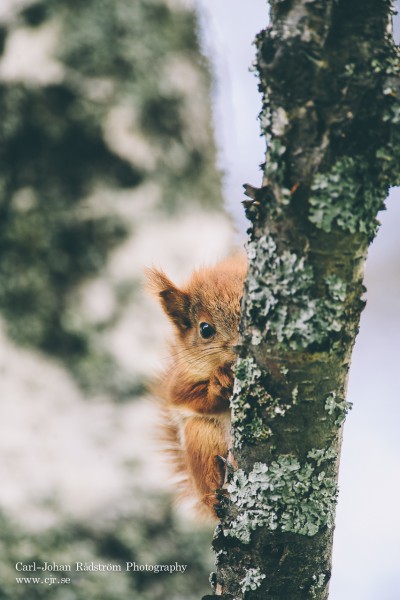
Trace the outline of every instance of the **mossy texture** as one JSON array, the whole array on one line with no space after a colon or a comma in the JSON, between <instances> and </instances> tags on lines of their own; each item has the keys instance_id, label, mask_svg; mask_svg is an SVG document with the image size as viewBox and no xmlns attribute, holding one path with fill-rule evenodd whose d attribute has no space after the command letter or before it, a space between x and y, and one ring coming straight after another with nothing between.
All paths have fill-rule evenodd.
<instances>
[{"instance_id":1,"label":"mossy texture","mask_svg":"<svg viewBox=\"0 0 400 600\"><path fill-rule=\"evenodd\" d=\"M311 188L309 219L313 224L329 233L336 227L354 234L358 232L366 234L370 240L377 232L378 222L375 216L379 210L384 209L384 202L388 190L381 190L371 182L368 171L370 167L364 162L362 157L351 157L347 156L338 160L328 173L316 173Z\"/></svg>"},{"instance_id":2,"label":"mossy texture","mask_svg":"<svg viewBox=\"0 0 400 600\"><path fill-rule=\"evenodd\" d=\"M234 443L235 447L241 447L244 440L249 443L264 439L269 436L271 432L268 426L263 423L262 412L266 405L271 407L273 403L267 392L262 384L262 373L253 359L249 358L244 360L239 359L236 365L235 372L235 383L233 396L231 401L232 413L232 423L234 427Z\"/></svg>"},{"instance_id":3,"label":"mossy texture","mask_svg":"<svg viewBox=\"0 0 400 600\"><path fill-rule=\"evenodd\" d=\"M252 471L248 474L239 469L234 474L229 486L230 498L240 512L237 519L232 521L229 528L225 533L247 543L251 541L251 532L260 527L273 531L279 528L283 532L291 532L301 535L313 536L323 527L333 528L337 491L336 480L319 467L336 458L335 454L329 451L315 450L308 453L308 461L302 464L292 456L280 456L278 460L269 464L255 463Z\"/></svg>"},{"instance_id":4,"label":"mossy texture","mask_svg":"<svg viewBox=\"0 0 400 600\"><path fill-rule=\"evenodd\" d=\"M327 600L328 595L342 425L350 406L345 397L350 360L363 306L363 266L368 246L378 229L377 212L382 209L389 186L399 183L400 68L399 53L387 30L393 4L388 0L378 4L372 0L312 2L307 0L281 1L270 2L271 16L269 27L256 36L257 68L263 100L260 122L268 144L261 188L246 187L246 214L251 222L248 245L249 271L245 286L240 332L242 336L233 403L233 453L238 467L228 480L229 500L225 501L221 527L216 531L214 546L221 553L216 577L218 593L246 600L285 598L292 600ZM267 575L256 589L241 588L249 568L256 568ZM269 404L282 408L279 417L266 417Z\"/></svg>"},{"instance_id":5,"label":"mossy texture","mask_svg":"<svg viewBox=\"0 0 400 600\"><path fill-rule=\"evenodd\" d=\"M293 389L291 402L286 404L279 397L273 398L268 392L269 374L259 368L253 357L239 358L235 367L235 381L233 395L231 401L233 430L234 434L234 447L241 448L244 442L248 444L255 444L260 441L268 439L272 434L271 425L275 419L284 416L291 406L296 403L297 395L297 388Z\"/></svg>"},{"instance_id":6,"label":"mossy texture","mask_svg":"<svg viewBox=\"0 0 400 600\"><path fill-rule=\"evenodd\" d=\"M266 576L265 574L261 573L260 569L256 568L251 568L246 571L245 576L241 582L242 586L242 592L245 593L250 590L255 590L260 587L262 581Z\"/></svg>"},{"instance_id":7,"label":"mossy texture","mask_svg":"<svg viewBox=\"0 0 400 600\"><path fill-rule=\"evenodd\" d=\"M352 403L345 400L345 398L339 396L338 392L332 391L326 399L325 405L325 409L329 415L334 416L335 420L335 425L340 426L342 425L345 419L347 414L352 407Z\"/></svg>"},{"instance_id":8,"label":"mossy texture","mask_svg":"<svg viewBox=\"0 0 400 600\"><path fill-rule=\"evenodd\" d=\"M312 266L307 263L306 257L287 250L280 253L272 236L264 235L258 239L250 242L248 248L251 263L246 310L251 336L251 344L258 345L263 340L270 340L279 345L294 350L320 347L332 339L332 334L339 333L343 327L344 305L346 298L346 283L336 274L327 275L324 282L325 294L317 294L316 282Z\"/></svg>"}]
</instances>

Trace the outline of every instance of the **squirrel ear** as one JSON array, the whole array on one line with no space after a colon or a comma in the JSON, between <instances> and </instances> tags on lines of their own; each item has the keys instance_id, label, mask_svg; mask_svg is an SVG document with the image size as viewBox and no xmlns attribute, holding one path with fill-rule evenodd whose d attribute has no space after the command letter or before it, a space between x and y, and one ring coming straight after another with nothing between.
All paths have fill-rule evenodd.
<instances>
[{"instance_id":1,"label":"squirrel ear","mask_svg":"<svg viewBox=\"0 0 400 600\"><path fill-rule=\"evenodd\" d=\"M184 332L191 326L190 322L189 313L190 303L188 294L178 289L161 270L154 269L146 269L147 283L147 287L150 292L158 297L165 312L170 319L180 332Z\"/></svg>"}]
</instances>

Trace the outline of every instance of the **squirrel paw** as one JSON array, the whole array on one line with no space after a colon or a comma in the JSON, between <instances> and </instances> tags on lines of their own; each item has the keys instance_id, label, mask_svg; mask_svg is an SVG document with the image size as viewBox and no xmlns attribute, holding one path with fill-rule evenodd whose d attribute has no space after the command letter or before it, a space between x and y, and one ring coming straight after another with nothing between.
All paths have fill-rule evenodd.
<instances>
[{"instance_id":1,"label":"squirrel paw","mask_svg":"<svg viewBox=\"0 0 400 600\"><path fill-rule=\"evenodd\" d=\"M228 474L230 467L228 460L224 457L220 455L214 455L214 472L212 484L213 491L203 496L202 502L211 509L215 517L219 519L223 518L224 512L226 506L224 501L229 495L226 487Z\"/></svg>"},{"instance_id":2,"label":"squirrel paw","mask_svg":"<svg viewBox=\"0 0 400 600\"><path fill-rule=\"evenodd\" d=\"M234 380L232 369L228 366L224 366L216 369L211 380L211 385L214 389L217 394L221 397L228 402L232 394L233 390L233 378Z\"/></svg>"}]
</instances>

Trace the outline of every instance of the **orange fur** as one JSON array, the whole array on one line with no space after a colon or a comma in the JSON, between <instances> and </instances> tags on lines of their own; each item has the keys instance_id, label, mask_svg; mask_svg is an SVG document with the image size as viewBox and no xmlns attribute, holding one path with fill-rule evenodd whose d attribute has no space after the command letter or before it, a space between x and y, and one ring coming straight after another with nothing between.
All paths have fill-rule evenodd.
<instances>
[{"instance_id":1,"label":"orange fur","mask_svg":"<svg viewBox=\"0 0 400 600\"><path fill-rule=\"evenodd\" d=\"M216 455L227 457L229 442L230 420L229 399L232 393L233 379L232 365L235 358L235 347L237 343L240 306L247 263L244 255L238 254L223 261L212 267L204 267L194 272L186 285L181 288L176 287L162 271L152 269L147 271L150 291L157 295L166 314L174 327L174 338L171 345L170 364L160 378L157 387L157 394L163 403L164 421L164 437L167 442L167 451L172 454L175 471L180 477L185 494L196 497L200 505L215 516L215 507L217 503L217 491L223 486L224 474ZM206 323L213 333L210 337L204 337L201 330Z\"/></svg>"}]
</instances>

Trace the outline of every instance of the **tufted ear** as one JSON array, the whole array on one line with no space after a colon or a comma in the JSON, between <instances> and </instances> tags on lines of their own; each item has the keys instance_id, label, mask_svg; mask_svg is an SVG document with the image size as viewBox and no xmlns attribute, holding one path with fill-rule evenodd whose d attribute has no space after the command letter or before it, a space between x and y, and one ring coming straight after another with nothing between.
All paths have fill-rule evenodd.
<instances>
[{"instance_id":1,"label":"tufted ear","mask_svg":"<svg viewBox=\"0 0 400 600\"><path fill-rule=\"evenodd\" d=\"M191 327L190 318L190 299L188 294L178 289L161 270L153 269L146 269L147 283L147 287L150 292L158 297L162 307L169 318L181 334Z\"/></svg>"}]
</instances>

